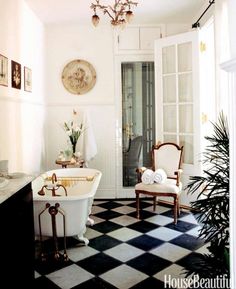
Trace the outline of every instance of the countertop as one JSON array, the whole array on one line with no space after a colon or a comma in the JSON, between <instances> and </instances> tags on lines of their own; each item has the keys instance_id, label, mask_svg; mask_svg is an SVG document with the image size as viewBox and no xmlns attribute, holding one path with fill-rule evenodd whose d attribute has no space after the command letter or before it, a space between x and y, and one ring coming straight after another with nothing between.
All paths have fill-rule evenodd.
<instances>
[{"instance_id":1,"label":"countertop","mask_svg":"<svg viewBox=\"0 0 236 289\"><path fill-rule=\"evenodd\" d=\"M25 173L14 173L10 175L12 176L12 178L7 180L9 181L7 185L1 188L0 189L0 204L7 200L9 198L25 186L30 183L34 180L36 176L24 174Z\"/></svg>"}]
</instances>

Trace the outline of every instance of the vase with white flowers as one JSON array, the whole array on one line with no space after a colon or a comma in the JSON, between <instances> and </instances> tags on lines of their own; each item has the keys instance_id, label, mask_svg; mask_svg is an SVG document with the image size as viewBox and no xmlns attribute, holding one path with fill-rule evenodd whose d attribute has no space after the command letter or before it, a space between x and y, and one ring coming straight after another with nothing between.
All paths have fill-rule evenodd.
<instances>
[{"instance_id":1,"label":"vase with white flowers","mask_svg":"<svg viewBox=\"0 0 236 289\"><path fill-rule=\"evenodd\" d=\"M64 129L66 132L69 138L71 145L73 153L73 155L74 155L76 151L76 147L78 140L82 133L83 133L84 129L83 123L79 123L78 120L78 115L76 111L74 109L73 111L73 120L72 120L68 122L64 122Z\"/></svg>"}]
</instances>

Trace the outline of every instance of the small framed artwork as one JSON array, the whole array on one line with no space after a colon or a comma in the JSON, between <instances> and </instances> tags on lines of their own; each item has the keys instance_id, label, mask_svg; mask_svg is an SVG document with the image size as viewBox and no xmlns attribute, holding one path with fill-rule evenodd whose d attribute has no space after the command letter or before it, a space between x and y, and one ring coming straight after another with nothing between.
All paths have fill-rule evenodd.
<instances>
[{"instance_id":1,"label":"small framed artwork","mask_svg":"<svg viewBox=\"0 0 236 289\"><path fill-rule=\"evenodd\" d=\"M12 86L12 87L17 89L21 89L21 64L18 63L12 60L11 63L11 72L12 80L11 78Z\"/></svg>"},{"instance_id":2,"label":"small framed artwork","mask_svg":"<svg viewBox=\"0 0 236 289\"><path fill-rule=\"evenodd\" d=\"M28 92L32 92L32 70L30 68L26 67L24 67L24 90Z\"/></svg>"},{"instance_id":3,"label":"small framed artwork","mask_svg":"<svg viewBox=\"0 0 236 289\"><path fill-rule=\"evenodd\" d=\"M0 85L4 86L8 86L8 58L0 54Z\"/></svg>"}]
</instances>

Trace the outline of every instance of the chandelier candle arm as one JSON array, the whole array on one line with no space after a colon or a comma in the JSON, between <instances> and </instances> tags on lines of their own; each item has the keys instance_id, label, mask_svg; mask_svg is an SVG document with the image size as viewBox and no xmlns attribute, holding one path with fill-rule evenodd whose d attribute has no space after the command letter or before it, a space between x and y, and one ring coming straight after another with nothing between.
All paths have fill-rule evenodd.
<instances>
[{"instance_id":1,"label":"chandelier candle arm","mask_svg":"<svg viewBox=\"0 0 236 289\"><path fill-rule=\"evenodd\" d=\"M106 14L110 17L112 26L116 26L120 25L123 26L127 22L129 23L133 17L133 13L131 10L131 6L137 6L139 2L136 2L128 0L123 1L121 0L115 0L115 2L113 6L109 5L107 6L100 4L100 0L94 0L97 2L95 3L91 3L91 4L90 8L94 10L94 14L92 17L92 22L94 26L97 26L100 20L99 16L96 14L97 10L97 9L102 10L104 15ZM125 14L125 19L124 17Z\"/></svg>"}]
</instances>

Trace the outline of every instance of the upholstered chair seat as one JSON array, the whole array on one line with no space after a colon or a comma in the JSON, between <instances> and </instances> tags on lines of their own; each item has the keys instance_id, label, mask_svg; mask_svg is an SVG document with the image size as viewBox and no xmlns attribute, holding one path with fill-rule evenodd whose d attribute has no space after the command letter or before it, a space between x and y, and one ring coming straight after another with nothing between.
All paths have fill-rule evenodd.
<instances>
[{"instance_id":1,"label":"upholstered chair seat","mask_svg":"<svg viewBox=\"0 0 236 289\"><path fill-rule=\"evenodd\" d=\"M142 182L135 185L135 190L150 192L169 193L177 194L178 196L181 192L182 188L182 184L183 183L179 182L179 186L176 186L176 180L171 179L167 179L165 183L163 184L155 184L157 183L151 184L143 184Z\"/></svg>"},{"instance_id":2,"label":"upholstered chair seat","mask_svg":"<svg viewBox=\"0 0 236 289\"><path fill-rule=\"evenodd\" d=\"M182 184L180 178L182 171L181 167L182 159L183 148L174 143L162 143L152 147L152 166L147 172L147 168L137 168L138 182L135 186L136 202L136 206L137 218L140 218L140 195L147 195L153 197L153 208L155 212L156 206L157 197L172 197L174 202L173 201L174 209L174 223L177 224L177 219L180 213L179 198L182 191ZM164 172L165 176L162 182L156 182L154 178L152 180L152 171L153 175L158 170ZM146 170L147 174L147 181L150 176L150 183L143 179Z\"/></svg>"}]
</instances>

